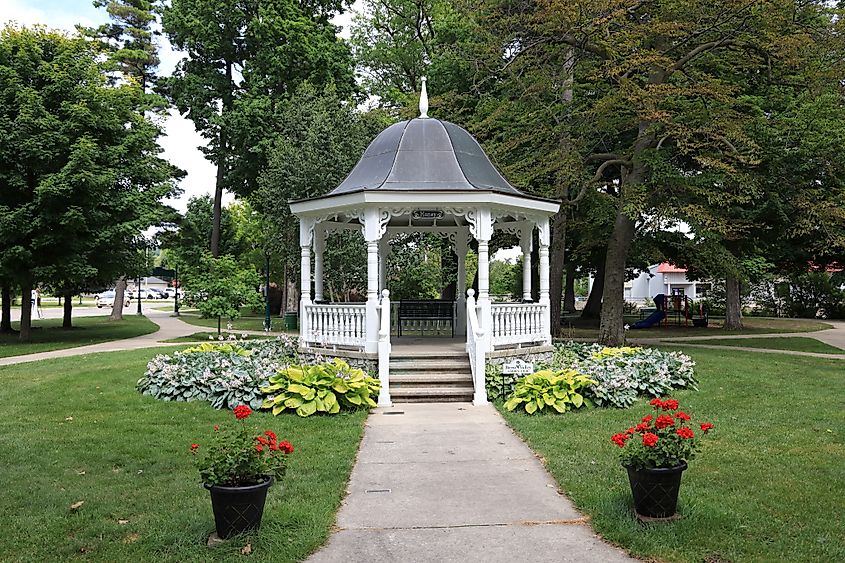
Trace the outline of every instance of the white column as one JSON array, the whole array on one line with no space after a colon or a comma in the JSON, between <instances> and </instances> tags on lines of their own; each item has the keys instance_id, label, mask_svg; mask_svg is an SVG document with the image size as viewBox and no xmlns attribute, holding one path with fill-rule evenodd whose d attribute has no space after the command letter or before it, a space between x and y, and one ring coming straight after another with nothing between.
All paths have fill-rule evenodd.
<instances>
[{"instance_id":1,"label":"white column","mask_svg":"<svg viewBox=\"0 0 845 563\"><path fill-rule=\"evenodd\" d=\"M378 249L379 267L379 291L386 289L387 261L390 252L389 239L388 235L386 232L379 241Z\"/></svg>"},{"instance_id":2,"label":"white column","mask_svg":"<svg viewBox=\"0 0 845 563\"><path fill-rule=\"evenodd\" d=\"M307 317L307 306L311 304L311 245L313 234L314 220L307 218L300 218L301 271L300 290L301 295L299 311L300 338L302 343L305 343L308 328Z\"/></svg>"},{"instance_id":3,"label":"white column","mask_svg":"<svg viewBox=\"0 0 845 563\"><path fill-rule=\"evenodd\" d=\"M455 250L457 257L456 305L455 335L466 335L466 257L468 245L468 233L466 229L461 229L456 233L455 244Z\"/></svg>"},{"instance_id":4,"label":"white column","mask_svg":"<svg viewBox=\"0 0 845 563\"><path fill-rule=\"evenodd\" d=\"M539 304L543 306L543 332L545 336L544 341L547 344L551 344L552 340L551 334L550 301L549 283L550 273L549 256L550 232L549 219L546 217L537 223L539 235L539 255L540 259L539 276Z\"/></svg>"},{"instance_id":5,"label":"white column","mask_svg":"<svg viewBox=\"0 0 845 563\"><path fill-rule=\"evenodd\" d=\"M380 326L378 338L378 365L380 385L380 389L377 403L379 407L391 407L392 403L390 395L389 371L391 346L390 339L390 322L391 308L389 296L389 290L385 289L381 291L382 297L380 305Z\"/></svg>"},{"instance_id":6,"label":"white column","mask_svg":"<svg viewBox=\"0 0 845 563\"><path fill-rule=\"evenodd\" d=\"M531 257L533 228L530 223L526 223L520 231L520 244L523 255L523 301L529 301L532 299L531 274Z\"/></svg>"},{"instance_id":7,"label":"white column","mask_svg":"<svg viewBox=\"0 0 845 563\"><path fill-rule=\"evenodd\" d=\"M378 342L379 320L378 311L379 301L378 297L379 273L378 246L383 234L380 223L378 208L365 209L363 216L363 230L367 248L367 290L366 313L366 337L365 352L374 353L378 352Z\"/></svg>"},{"instance_id":8,"label":"white column","mask_svg":"<svg viewBox=\"0 0 845 563\"><path fill-rule=\"evenodd\" d=\"M493 223L490 208L478 208L474 223L474 235L478 243L478 281L479 287L477 303L479 308L479 319L485 334L486 350L491 349L492 323L491 303L489 295L489 241L493 233Z\"/></svg>"},{"instance_id":9,"label":"white column","mask_svg":"<svg viewBox=\"0 0 845 563\"><path fill-rule=\"evenodd\" d=\"M320 301L324 300L323 293L324 282L323 277L323 256L325 245L326 232L324 228L318 223L314 227L313 243L314 249L314 301Z\"/></svg>"}]
</instances>

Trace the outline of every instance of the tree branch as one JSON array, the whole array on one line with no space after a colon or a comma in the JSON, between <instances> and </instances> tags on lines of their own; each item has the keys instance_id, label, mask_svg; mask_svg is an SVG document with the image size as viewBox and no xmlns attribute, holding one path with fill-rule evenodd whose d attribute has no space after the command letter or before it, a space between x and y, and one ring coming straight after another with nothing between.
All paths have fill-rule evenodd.
<instances>
[{"instance_id":1,"label":"tree branch","mask_svg":"<svg viewBox=\"0 0 845 563\"><path fill-rule=\"evenodd\" d=\"M601 180L605 169L612 165L619 165L622 167L627 168L632 165L631 161L623 159L612 159L604 162L600 165L596 172L592 181L596 182Z\"/></svg>"},{"instance_id":2,"label":"tree branch","mask_svg":"<svg viewBox=\"0 0 845 563\"><path fill-rule=\"evenodd\" d=\"M697 56L703 53L720 47L734 44L735 42L731 39L724 38L706 43L700 45L692 50L686 55L680 59L668 69L667 76L682 69Z\"/></svg>"}]
</instances>

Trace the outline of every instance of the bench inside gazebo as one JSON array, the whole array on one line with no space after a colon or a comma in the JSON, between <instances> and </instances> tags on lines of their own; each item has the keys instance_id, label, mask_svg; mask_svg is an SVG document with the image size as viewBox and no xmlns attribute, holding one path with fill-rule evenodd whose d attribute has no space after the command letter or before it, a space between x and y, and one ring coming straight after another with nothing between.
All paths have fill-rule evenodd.
<instances>
[{"instance_id":1,"label":"bench inside gazebo","mask_svg":"<svg viewBox=\"0 0 845 563\"><path fill-rule=\"evenodd\" d=\"M293 202L289 206L300 222L301 272L300 341L305 350L330 350L334 355L355 354L377 360L380 383L379 406L390 406L393 399L426 400L434 395L413 386L444 364L457 370L462 361L469 364L466 386L442 387L441 398L459 399L469 390L474 404L486 404L485 369L488 356L502 350L551 345L549 287L549 219L559 208L558 202L525 194L512 186L497 171L474 138L462 127L427 116L427 100L424 83L418 118L391 125L375 138L351 173L338 187L325 196ZM458 258L456 302L427 301L402 304L394 315L386 275L391 236L406 233L431 233L448 239ZM330 303L324 301L323 258L327 234L345 229L361 229L367 251L367 298L365 303ZM523 301L518 303L491 303L489 291L489 244L495 229L518 235L523 256ZM430 340L418 357L429 358L414 362L410 346L402 345L402 354L392 354L392 332L412 333L421 322L438 323L466 343L462 347L445 346L439 355L436 339ZM466 287L465 257L472 239L477 242L478 268L478 294ZM535 228L539 237L539 301L531 302L531 246Z\"/></svg>"}]
</instances>

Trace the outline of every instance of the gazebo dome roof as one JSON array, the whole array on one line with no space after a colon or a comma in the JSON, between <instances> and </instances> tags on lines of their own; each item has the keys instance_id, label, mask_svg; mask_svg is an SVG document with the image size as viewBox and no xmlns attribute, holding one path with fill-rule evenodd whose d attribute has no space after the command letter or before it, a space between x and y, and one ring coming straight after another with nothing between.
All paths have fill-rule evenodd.
<instances>
[{"instance_id":1,"label":"gazebo dome roof","mask_svg":"<svg viewBox=\"0 0 845 563\"><path fill-rule=\"evenodd\" d=\"M521 196L526 196L506 181L493 165L477 141L463 128L449 122L427 117L421 117L391 125L383 131L372 141L360 160L343 182L325 197L365 191L383 191L492 192Z\"/></svg>"}]
</instances>

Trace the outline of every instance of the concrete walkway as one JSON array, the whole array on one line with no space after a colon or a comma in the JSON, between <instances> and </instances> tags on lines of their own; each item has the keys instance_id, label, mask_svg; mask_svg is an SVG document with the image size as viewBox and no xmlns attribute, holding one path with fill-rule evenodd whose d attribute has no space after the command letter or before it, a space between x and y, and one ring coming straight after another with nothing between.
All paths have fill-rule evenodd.
<instances>
[{"instance_id":1,"label":"concrete walkway","mask_svg":"<svg viewBox=\"0 0 845 563\"><path fill-rule=\"evenodd\" d=\"M171 316L170 312L157 311L151 308L144 310L146 317L159 326L159 331L136 337L77 347L10 357L0 358L0 366L16 364L49 359L75 356L101 352L119 351L161 346L172 346L172 343L165 343L161 341L190 335L203 329L200 327L191 325Z\"/></svg>"},{"instance_id":2,"label":"concrete walkway","mask_svg":"<svg viewBox=\"0 0 845 563\"><path fill-rule=\"evenodd\" d=\"M385 562L403 561L426 562L467 561L492 562L513 560L635 562L621 550L605 543L594 534L587 519L577 512L568 499L557 492L556 484L528 447L515 436L492 406L477 407L459 403L435 404L403 404L387 409L376 409L369 418L356 465L353 470L347 496L338 515L337 526L327 545L309 559L312 563L358 561Z\"/></svg>"}]
</instances>

